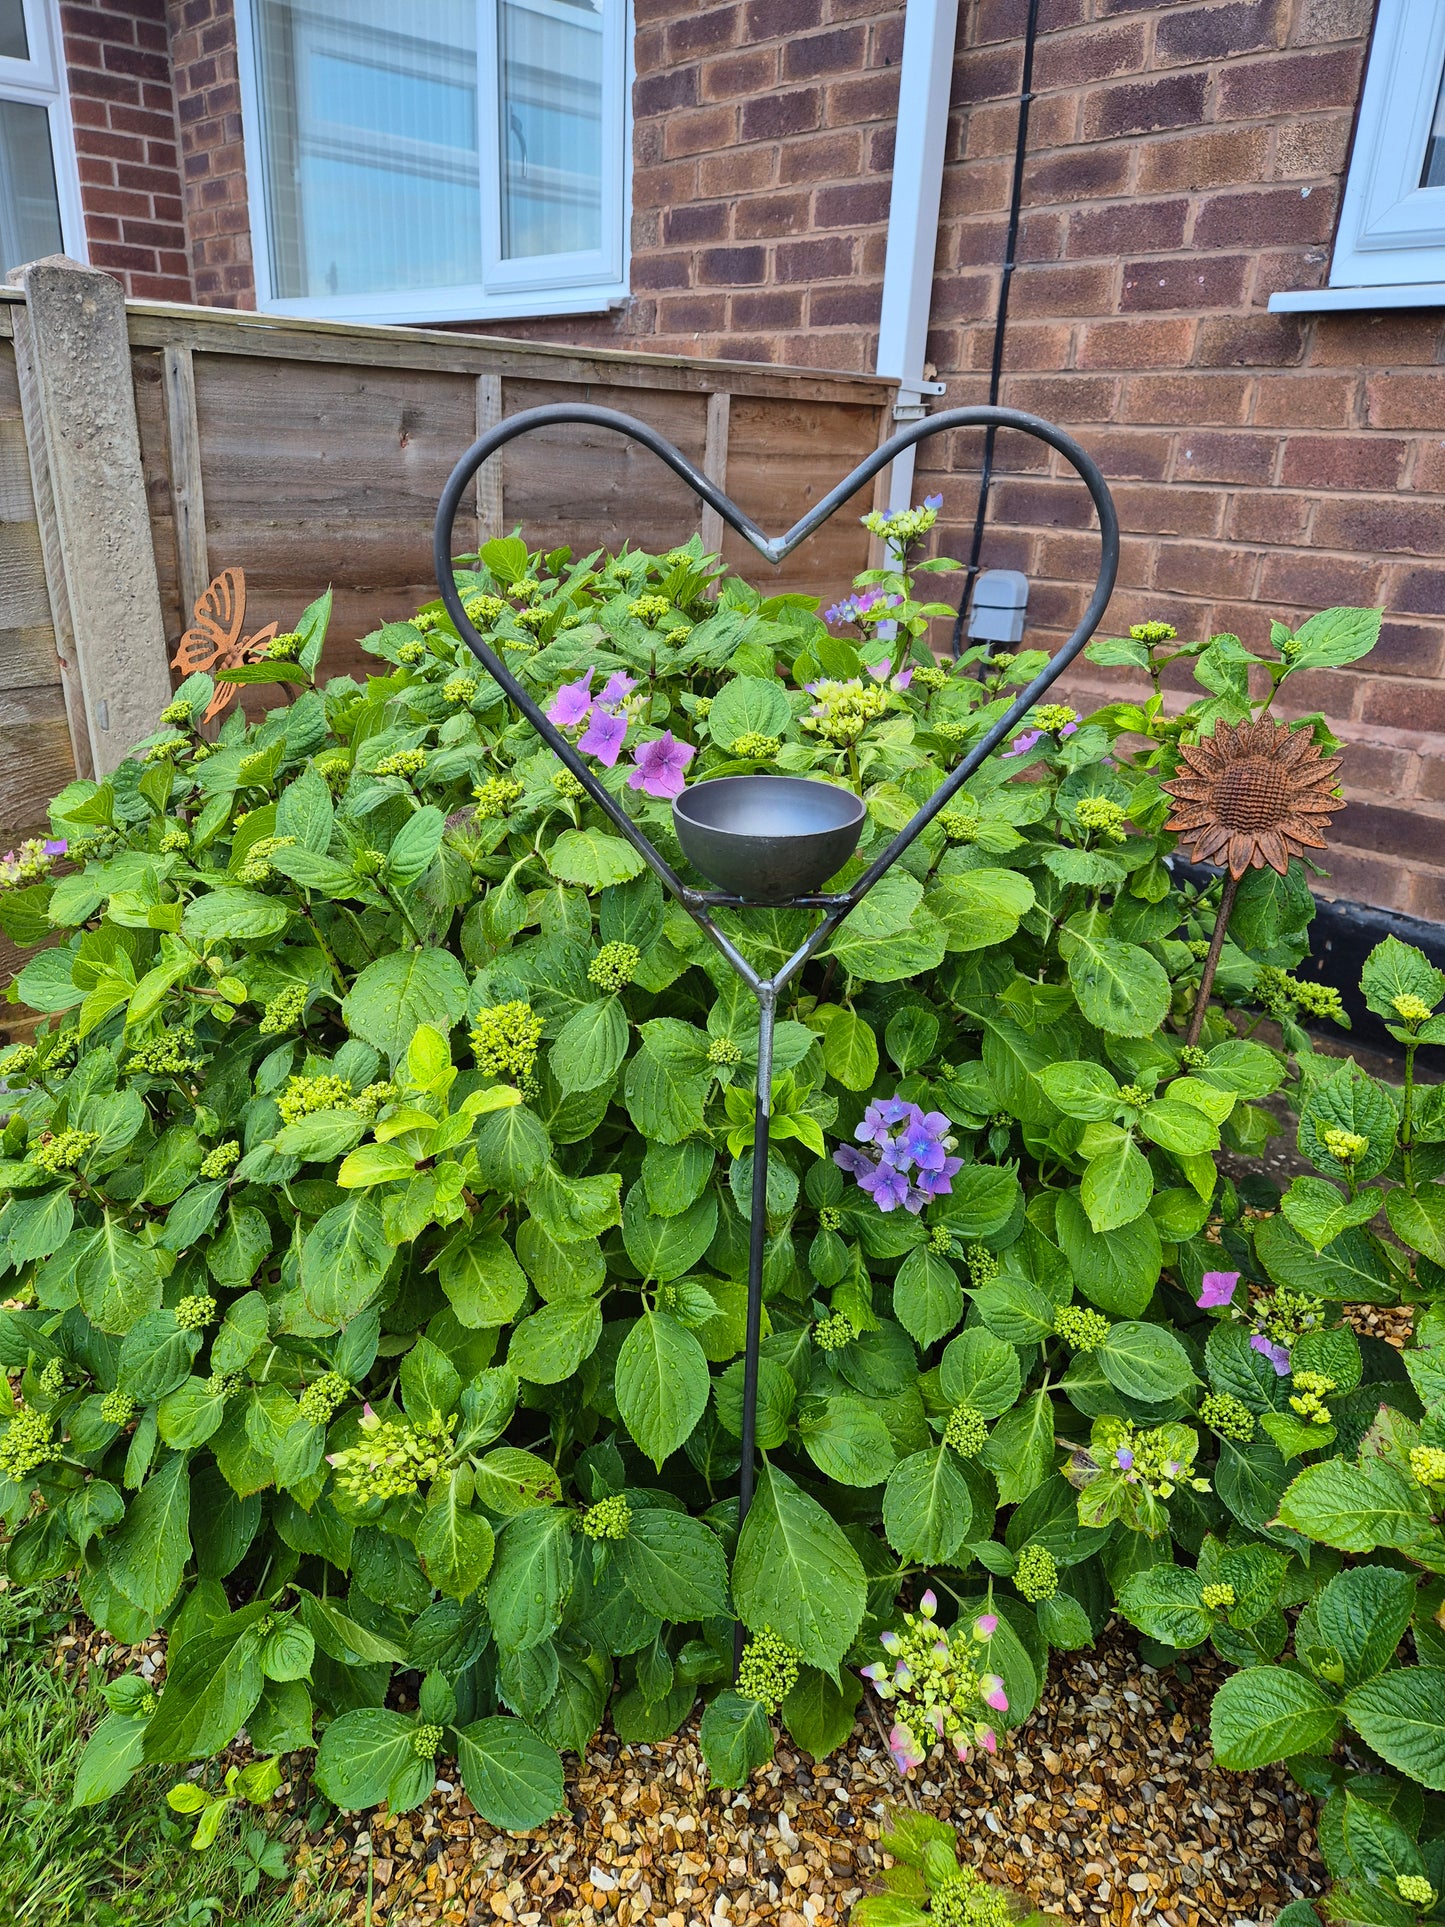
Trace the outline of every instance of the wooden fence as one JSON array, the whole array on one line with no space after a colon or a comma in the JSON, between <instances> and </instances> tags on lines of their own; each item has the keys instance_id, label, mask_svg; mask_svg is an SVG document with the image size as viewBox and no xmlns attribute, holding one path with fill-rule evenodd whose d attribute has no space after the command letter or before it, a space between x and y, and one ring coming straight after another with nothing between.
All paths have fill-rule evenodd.
<instances>
[{"instance_id":1,"label":"wooden fence","mask_svg":"<svg viewBox=\"0 0 1445 1927\"><path fill-rule=\"evenodd\" d=\"M325 671L361 670L355 639L433 595L429 544L436 499L455 460L483 428L532 405L571 399L621 407L661 429L768 528L782 529L891 431L892 385L872 379L640 353L590 351L444 332L346 326L123 301L118 282L58 258L20 270L0 293L0 851L43 825L46 802L74 774L110 769L153 724L173 681L168 665L195 598L222 567L245 568L252 627L276 618L284 629L328 582L336 597ZM754 580L835 596L868 560L868 537L846 511L777 573L745 549L674 475L638 446L602 430L560 429L515 444L488 464L459 544L518 527L532 546L671 545L696 530Z\"/></svg>"}]
</instances>

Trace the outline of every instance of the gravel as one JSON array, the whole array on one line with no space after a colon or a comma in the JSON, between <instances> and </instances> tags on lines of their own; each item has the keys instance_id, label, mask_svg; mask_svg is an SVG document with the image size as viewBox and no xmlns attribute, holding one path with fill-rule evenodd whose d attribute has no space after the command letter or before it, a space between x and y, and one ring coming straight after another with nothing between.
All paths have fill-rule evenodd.
<instances>
[{"instance_id":1,"label":"gravel","mask_svg":"<svg viewBox=\"0 0 1445 1927\"><path fill-rule=\"evenodd\" d=\"M501 1835L478 1817L441 1762L444 1784L417 1812L394 1819L381 1811L322 1833L300 1856L315 1869L323 1861L353 1895L345 1917L353 1927L371 1927L480 1927L498 1920L530 1927L757 1927L841 1927L882 1866L877 1843L885 1806L904 1795L880 1737L865 1722L839 1754L819 1765L781 1741L776 1760L741 1793L709 1792L692 1725L668 1743L627 1747L605 1733L568 1772L568 1815L531 1835ZM1094 1650L1056 1657L1043 1705L994 1758L915 1776L913 1795L921 1806L958 1824L964 1856L1034 1906L1082 1923L1162 1922L1168 1927L1242 1927L1269 1920L1292 1898L1320 1893L1326 1879L1316 1851L1313 1807L1279 1768L1241 1776L1214 1767L1208 1744L1208 1700L1228 1669L1211 1657L1198 1660L1188 1681L1144 1667L1126 1633L1111 1630Z\"/></svg>"}]
</instances>

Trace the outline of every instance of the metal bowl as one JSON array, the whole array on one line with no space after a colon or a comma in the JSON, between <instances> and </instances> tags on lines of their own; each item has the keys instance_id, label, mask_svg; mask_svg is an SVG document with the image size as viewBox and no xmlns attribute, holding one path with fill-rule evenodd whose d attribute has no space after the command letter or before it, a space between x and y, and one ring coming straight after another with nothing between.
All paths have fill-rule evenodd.
<instances>
[{"instance_id":1,"label":"metal bowl","mask_svg":"<svg viewBox=\"0 0 1445 1927\"><path fill-rule=\"evenodd\" d=\"M850 791L830 783L792 776L756 774L715 778L688 787L673 803L674 826L688 860L719 889L758 904L776 905L817 891L852 857L861 836L865 815L864 803Z\"/></svg>"}]
</instances>

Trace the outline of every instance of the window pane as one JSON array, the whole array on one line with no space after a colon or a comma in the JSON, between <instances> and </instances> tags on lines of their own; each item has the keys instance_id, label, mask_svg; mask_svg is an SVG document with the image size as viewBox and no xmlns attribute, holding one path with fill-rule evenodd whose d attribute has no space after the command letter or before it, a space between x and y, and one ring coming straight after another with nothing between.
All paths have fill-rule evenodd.
<instances>
[{"instance_id":1,"label":"window pane","mask_svg":"<svg viewBox=\"0 0 1445 1927\"><path fill-rule=\"evenodd\" d=\"M1425 187L1445 186L1445 78L1442 83L1428 142L1420 186Z\"/></svg>"},{"instance_id":2,"label":"window pane","mask_svg":"<svg viewBox=\"0 0 1445 1927\"><path fill-rule=\"evenodd\" d=\"M595 250L602 246L601 172L602 66L602 0L501 0L499 7L501 94L502 256L507 259Z\"/></svg>"},{"instance_id":3,"label":"window pane","mask_svg":"<svg viewBox=\"0 0 1445 1927\"><path fill-rule=\"evenodd\" d=\"M29 60L30 54L24 16L23 0L0 0L0 57Z\"/></svg>"},{"instance_id":4,"label":"window pane","mask_svg":"<svg viewBox=\"0 0 1445 1927\"><path fill-rule=\"evenodd\" d=\"M273 277L276 295L285 298L369 294L476 284L481 280L475 0L409 0L404 10L387 0L262 0L258 10Z\"/></svg>"},{"instance_id":5,"label":"window pane","mask_svg":"<svg viewBox=\"0 0 1445 1927\"><path fill-rule=\"evenodd\" d=\"M38 105L0 99L0 271L64 250L47 111Z\"/></svg>"}]
</instances>

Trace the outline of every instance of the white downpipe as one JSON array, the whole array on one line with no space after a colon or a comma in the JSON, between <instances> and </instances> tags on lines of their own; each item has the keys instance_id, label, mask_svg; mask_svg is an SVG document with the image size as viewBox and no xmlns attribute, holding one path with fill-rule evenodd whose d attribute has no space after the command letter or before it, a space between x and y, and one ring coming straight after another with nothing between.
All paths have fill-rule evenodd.
<instances>
[{"instance_id":1,"label":"white downpipe","mask_svg":"<svg viewBox=\"0 0 1445 1927\"><path fill-rule=\"evenodd\" d=\"M923 380L930 313L959 0L907 0L877 360L877 374L899 380L895 421L917 420L925 411L925 396L942 392L943 384ZM909 506L914 472L914 453L911 449L893 460L889 483L889 509Z\"/></svg>"}]
</instances>

